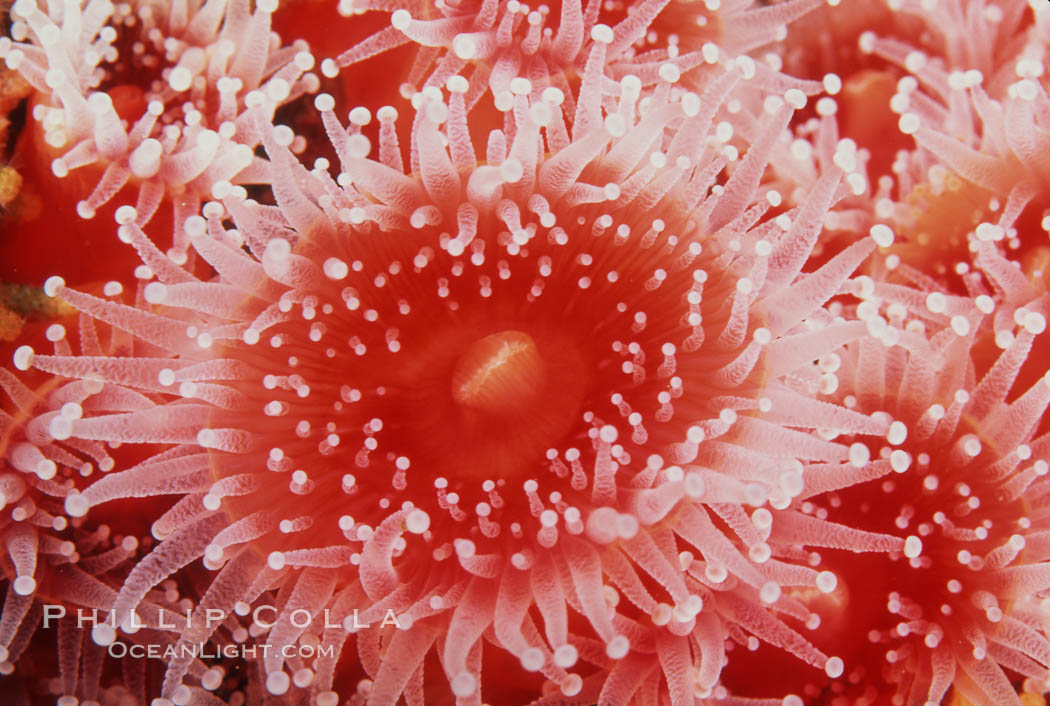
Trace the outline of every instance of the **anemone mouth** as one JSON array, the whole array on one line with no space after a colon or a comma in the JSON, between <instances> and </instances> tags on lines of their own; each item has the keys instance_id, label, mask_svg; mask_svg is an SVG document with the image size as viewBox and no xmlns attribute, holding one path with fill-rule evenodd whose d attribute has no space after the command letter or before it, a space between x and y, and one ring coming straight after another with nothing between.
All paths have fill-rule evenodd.
<instances>
[{"instance_id":1,"label":"anemone mouth","mask_svg":"<svg viewBox=\"0 0 1050 706\"><path fill-rule=\"evenodd\" d=\"M430 482L445 477L452 483L489 480L519 483L542 469L547 449L563 445L578 422L590 376L587 355L575 338L558 331L550 324L518 322L514 328L488 332L494 326L458 329L434 336L422 349L419 362L406 371L407 379L398 386L402 394L383 416L391 422L391 433L397 435L403 452Z\"/></svg>"},{"instance_id":2,"label":"anemone mouth","mask_svg":"<svg viewBox=\"0 0 1050 706\"><path fill-rule=\"evenodd\" d=\"M496 414L512 411L533 401L545 377L545 367L534 340L524 332L507 330L478 339L465 350L456 363L452 381L452 396L460 405Z\"/></svg>"},{"instance_id":3,"label":"anemone mouth","mask_svg":"<svg viewBox=\"0 0 1050 706\"><path fill-rule=\"evenodd\" d=\"M162 30L153 23L149 27L146 22L152 20L151 16L143 18L131 12L124 16L114 13L107 26L113 28L111 50L102 55L100 66L104 71L97 89L107 92L115 87L127 84L137 86L144 90L153 90L151 84L160 80L162 73L175 65L167 57L163 44L164 36Z\"/></svg>"},{"instance_id":4,"label":"anemone mouth","mask_svg":"<svg viewBox=\"0 0 1050 706\"><path fill-rule=\"evenodd\" d=\"M150 101L159 100L165 109L159 120L163 124L180 122L184 117L181 105L177 105L179 96L184 96L190 85L181 86L182 75L176 74L173 78L170 73L177 65L172 59L175 54L174 39L167 37L163 23L159 23L149 8L145 7L136 13L129 5L114 8L105 25L99 32L101 48L91 47L86 58L94 60L97 68L84 88L109 95L120 118L133 122L145 112ZM197 55L204 55L200 48L195 47L190 50Z\"/></svg>"}]
</instances>

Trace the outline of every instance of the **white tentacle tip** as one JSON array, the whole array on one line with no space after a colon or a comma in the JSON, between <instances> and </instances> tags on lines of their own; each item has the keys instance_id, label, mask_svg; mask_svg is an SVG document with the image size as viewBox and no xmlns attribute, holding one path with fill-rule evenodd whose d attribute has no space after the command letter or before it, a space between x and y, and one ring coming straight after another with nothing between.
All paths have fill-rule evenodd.
<instances>
[{"instance_id":1,"label":"white tentacle tip","mask_svg":"<svg viewBox=\"0 0 1050 706\"><path fill-rule=\"evenodd\" d=\"M269 674L266 679L266 689L268 693L278 696L285 694L288 690L290 685L290 679L286 672L274 672Z\"/></svg>"},{"instance_id":2,"label":"white tentacle tip","mask_svg":"<svg viewBox=\"0 0 1050 706\"><path fill-rule=\"evenodd\" d=\"M91 633L92 639L97 645L103 646L107 646L113 643L116 639L116 630L110 625L104 623L93 626Z\"/></svg>"},{"instance_id":3,"label":"white tentacle tip","mask_svg":"<svg viewBox=\"0 0 1050 706\"><path fill-rule=\"evenodd\" d=\"M96 214L95 208L89 202L81 200L76 205L77 214L83 219L88 220L93 219Z\"/></svg>"},{"instance_id":4,"label":"white tentacle tip","mask_svg":"<svg viewBox=\"0 0 1050 706\"><path fill-rule=\"evenodd\" d=\"M31 346L23 345L16 349L13 355L14 366L19 370L25 371L31 368L35 356L35 352Z\"/></svg>"},{"instance_id":5,"label":"white tentacle tip","mask_svg":"<svg viewBox=\"0 0 1050 706\"><path fill-rule=\"evenodd\" d=\"M466 698L474 694L477 688L477 679L471 674L467 672L461 672L450 680L450 686L453 694L460 698Z\"/></svg>"},{"instance_id":6,"label":"white tentacle tip","mask_svg":"<svg viewBox=\"0 0 1050 706\"><path fill-rule=\"evenodd\" d=\"M414 534L421 534L429 529L430 523L430 517L425 511L418 509L414 509L405 517L405 525L407 530Z\"/></svg>"},{"instance_id":7,"label":"white tentacle tip","mask_svg":"<svg viewBox=\"0 0 1050 706\"><path fill-rule=\"evenodd\" d=\"M612 28L604 24L596 24L591 31L591 39L596 42L606 44L612 43L614 36Z\"/></svg>"},{"instance_id":8,"label":"white tentacle tip","mask_svg":"<svg viewBox=\"0 0 1050 706\"><path fill-rule=\"evenodd\" d=\"M630 648L630 643L627 637L620 635L615 635L606 646L606 655L611 659L621 659L626 656Z\"/></svg>"},{"instance_id":9,"label":"white tentacle tip","mask_svg":"<svg viewBox=\"0 0 1050 706\"><path fill-rule=\"evenodd\" d=\"M314 104L316 109L322 112L333 111L335 103L334 98L329 94L323 93L316 96L314 100Z\"/></svg>"},{"instance_id":10,"label":"white tentacle tip","mask_svg":"<svg viewBox=\"0 0 1050 706\"><path fill-rule=\"evenodd\" d=\"M43 290L46 296L51 297L57 296L59 289L65 286L65 280L59 276L51 276L46 279L43 286Z\"/></svg>"},{"instance_id":11,"label":"white tentacle tip","mask_svg":"<svg viewBox=\"0 0 1050 706\"><path fill-rule=\"evenodd\" d=\"M19 576L13 581L12 588L15 593L21 596L28 596L36 592L37 584L34 578L30 576Z\"/></svg>"},{"instance_id":12,"label":"white tentacle tip","mask_svg":"<svg viewBox=\"0 0 1050 706\"><path fill-rule=\"evenodd\" d=\"M66 497L64 505L66 513L72 517L82 517L86 515L90 507L88 500L81 493L74 493Z\"/></svg>"}]
</instances>

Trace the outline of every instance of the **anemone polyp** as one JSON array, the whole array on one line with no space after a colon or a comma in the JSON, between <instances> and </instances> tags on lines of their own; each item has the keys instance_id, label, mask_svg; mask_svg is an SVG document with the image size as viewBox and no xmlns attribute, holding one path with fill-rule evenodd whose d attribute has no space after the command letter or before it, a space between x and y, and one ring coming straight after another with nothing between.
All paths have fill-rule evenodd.
<instances>
[{"instance_id":1,"label":"anemone polyp","mask_svg":"<svg viewBox=\"0 0 1050 706\"><path fill-rule=\"evenodd\" d=\"M870 239L855 243L809 274L802 272L846 172L832 164L798 207L771 219L760 183L793 110L794 96L769 98L755 114L725 113L758 128L754 144L742 157L716 136L715 119L732 87L755 73L733 60L711 74L701 96L681 88L669 70L642 102L636 76L608 83L602 37L598 37L570 112L562 90L535 91L520 77L502 129L492 130L480 161L467 123L464 77L413 96L412 175L406 174L389 110L374 159L367 138L340 125L325 94L315 101L340 163L334 178L325 159L305 170L291 154L285 128L271 127L261 106L253 114L269 159L276 208L260 205L233 188L181 224L191 248L218 274L206 281L162 256L132 219L119 226L155 274L136 307L100 299L56 283L50 289L73 307L162 351L158 357L121 358L22 355L27 367L149 393L141 407L116 414L89 412L52 430L63 438L160 445L166 450L67 497L66 510L76 516L128 495L176 494L182 497L152 529L160 544L130 572L110 608L112 624L123 627L153 585L199 557L218 574L193 611L218 611L234 624L275 591L282 597L275 625L250 634L272 645L357 642L361 697L378 704L422 697L472 699L513 687L481 666L503 654L533 676L533 694L609 703L629 703L639 689L657 690L678 704L698 693L720 696L725 635L766 640L834 676L843 661L820 652L791 626L820 623L785 587L829 588L834 577L797 564L791 544L811 538L800 520L773 543L769 507L784 509L803 491L794 456L817 462L846 461L847 450L764 419L773 398L787 408L799 402L784 381L856 334L823 308L874 247ZM286 699L336 699L335 655L304 661L271 649L257 664L265 690ZM169 662L162 696L196 684L187 659ZM321 635L295 615L328 609L338 623ZM432 649L440 652L444 681L420 677ZM184 629L180 643L203 643L217 627ZM797 413L817 427L822 409L801 405ZM878 535L875 548L898 547L897 538ZM95 639L107 645L119 632L100 628Z\"/></svg>"},{"instance_id":2,"label":"anemone polyp","mask_svg":"<svg viewBox=\"0 0 1050 706\"><path fill-rule=\"evenodd\" d=\"M325 74L335 76L339 69L369 58L375 54L411 41L421 48L403 90L409 94L429 85L440 85L451 76L462 74L465 67L475 67L469 75L472 88L468 103L470 107L489 90L501 101L506 101L513 91L512 80L530 76L565 90L569 88L566 74L575 74L578 60L587 55L583 48L592 38L607 44L614 42L614 29L597 22L597 14L585 16L580 0L571 0L558 7L551 18L551 8L546 5L533 9L519 2L473 3L443 4L440 9L443 17L418 16L420 7L412 3L387 3L376 8L390 13L390 25L362 43L349 48L335 60L329 59L321 64ZM645 18L622 30L609 59L616 57L640 37L662 2L646 3ZM344 15L357 14L373 9L369 4L342 1L339 9Z\"/></svg>"},{"instance_id":3,"label":"anemone polyp","mask_svg":"<svg viewBox=\"0 0 1050 706\"><path fill-rule=\"evenodd\" d=\"M0 369L0 526L0 571L8 584L0 622L0 672L6 679L5 690L11 697L48 688L61 703L83 699L85 704L112 692L103 682L103 667L108 661L100 648L84 647L78 611L105 608L115 595L111 585L122 580L121 569L139 552L138 538L116 534L107 524L87 521L64 512L63 500L74 493L79 479L113 470L116 462L102 443L78 440L68 444L48 432L82 416L85 408L114 406L96 397L103 387L91 380L68 382L49 380L35 390L6 369ZM35 663L40 657L33 641L41 641L41 632L56 635L59 675L48 684ZM64 325L52 324L45 333L59 355L71 352ZM16 352L16 368L28 368L33 355L25 345ZM83 333L89 340L95 335L89 323ZM146 610L157 607L150 601Z\"/></svg>"},{"instance_id":4,"label":"anemone polyp","mask_svg":"<svg viewBox=\"0 0 1050 706\"><path fill-rule=\"evenodd\" d=\"M978 247L977 269L968 278L977 300L940 291L925 292L893 283L879 283L866 291L859 315L876 338L851 343L822 365L838 382L829 397L845 409L867 415L883 425L880 434L841 434L835 441L849 446L849 462L840 466L807 467L801 509L820 522L844 522L855 528L897 538L897 545L860 557L837 550L873 550L868 541L831 542L820 563L834 571L845 590L840 608L850 619L835 623L818 643L846 655L847 670L841 679L811 686L813 697L822 692L846 699L896 699L939 704L950 688L973 703L1022 704L1014 682L1025 680L1027 691L1045 693L1050 664L1050 644L1037 620L1039 595L1050 583L1050 568L1042 539L1048 522L1042 499L1046 495L1050 439L1039 427L1050 398L1050 372L1026 389L1015 390L1019 372L1046 328L1046 299L1013 277L1007 260L987 246ZM983 365L974 350L993 336L1004 350L990 365ZM987 294L992 288L1002 293L998 304Z\"/></svg>"},{"instance_id":5,"label":"anemone polyp","mask_svg":"<svg viewBox=\"0 0 1050 706\"><path fill-rule=\"evenodd\" d=\"M389 26L320 66L326 78L405 43L417 52L395 108L363 94L343 125L338 97L321 93L313 102L330 145L309 145L314 164L302 164L306 112L276 110L319 84L305 43L284 46L271 29L274 0L17 1L0 55L35 87L29 134L47 143L54 175L90 174L99 184L76 208L84 218L112 203L119 236L141 257L133 292L112 281L97 297L52 276L43 291L79 309L79 344L54 323L40 346L21 340L0 389L0 578L9 583L0 621L0 675L35 681L34 632L45 601L109 614L88 632L69 614L58 621L58 678L46 685L62 706L126 700L158 706L260 703L374 706L402 703L799 706L956 703L1016 706L1050 692L1048 493L1050 376L1041 357L1050 305L1045 247L1008 259L1032 239L1047 183L1046 3L1041 0L898 0L822 10L785 29L824 0L577 0L533 7L514 0L340 0L340 12L386 12ZM163 661L128 665L126 687L104 688L108 652L130 641L163 647ZM165 199L173 206L174 238L144 231Z\"/></svg>"},{"instance_id":6,"label":"anemone polyp","mask_svg":"<svg viewBox=\"0 0 1050 706\"><path fill-rule=\"evenodd\" d=\"M198 211L202 200L231 184L268 182L267 165L253 156L260 137L246 112L250 103L273 109L317 88L319 79L310 72L314 60L303 41L282 47L276 34L270 33L270 18L277 3L257 3L253 11L248 0L225 3L111 3L107 1L48 3L43 9L33 0L23 0L12 7L11 37L0 40L0 55L32 85L38 95L32 111L46 142L58 155L51 163L52 172L61 179L76 169L93 168L100 174L94 190L76 205L79 216L88 218L130 184L138 191L134 204L124 204L123 218L145 225L165 200L171 201L176 224ZM176 227L172 248L177 259L185 255L187 244Z\"/></svg>"},{"instance_id":7,"label":"anemone polyp","mask_svg":"<svg viewBox=\"0 0 1050 706\"><path fill-rule=\"evenodd\" d=\"M342 69L409 42L420 47L402 90L406 96L427 87L436 87L460 73L471 80L466 102L469 110L489 91L500 110L507 111L526 84L537 93L551 86L573 97L583 73L600 65L611 77L634 76L640 85L651 87L670 76L704 73L695 69L746 56L747 51L769 43L785 32L786 25L820 5L820 0L794 0L765 7L754 7L752 3L700 3L684 0L647 0L637 3L609 2L593 5L576 0L532 6L512 0L440 3L435 11L407 1L374 3L370 0L340 0L340 12L348 16L373 10L390 13L390 25L366 40L348 48L339 57L322 61L322 73L333 78ZM803 86L816 93L818 84L791 79L763 63L748 62L758 69L763 87L782 92L788 85Z\"/></svg>"},{"instance_id":8,"label":"anemone polyp","mask_svg":"<svg viewBox=\"0 0 1050 706\"><path fill-rule=\"evenodd\" d=\"M482 338L470 345L457 362L452 377L452 392L454 400L459 404L484 410L495 414L527 404L539 394L545 366L536 344L528 334L516 331L503 331Z\"/></svg>"},{"instance_id":9,"label":"anemone polyp","mask_svg":"<svg viewBox=\"0 0 1050 706\"><path fill-rule=\"evenodd\" d=\"M861 51L888 62L894 72L906 74L898 80L888 106L897 116L899 131L914 141L917 149L894 162L893 171L904 176L900 185L913 190L912 173L918 172L916 199L934 202L929 211L963 208L953 205L963 200L965 208L990 222L974 234L979 241L1003 241L1009 250L1028 249L1043 243L1050 200L1046 159L1050 145L1045 137L1045 114L1048 100L1044 66L1046 49L1046 8L1038 4L977 2L966 9L970 16L989 18L972 37L961 30L962 16L937 8L908 10L921 18L924 43L911 43L865 31L858 40ZM936 244L940 240L957 248L966 244L968 239L950 231L944 239L925 237ZM975 224L961 223L963 231Z\"/></svg>"}]
</instances>

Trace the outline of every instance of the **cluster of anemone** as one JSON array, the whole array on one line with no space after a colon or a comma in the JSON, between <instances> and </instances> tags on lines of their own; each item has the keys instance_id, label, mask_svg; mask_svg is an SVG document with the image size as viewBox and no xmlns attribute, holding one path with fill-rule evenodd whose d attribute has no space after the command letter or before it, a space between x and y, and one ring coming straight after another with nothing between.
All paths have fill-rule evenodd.
<instances>
[{"instance_id":1,"label":"cluster of anemone","mask_svg":"<svg viewBox=\"0 0 1050 706\"><path fill-rule=\"evenodd\" d=\"M886 126L914 140L890 160L840 130L837 111L850 75L789 76L813 2L568 2L555 9L502 1L338 3L351 24L369 9L388 14L390 25L320 65L326 80L414 47L399 104L377 105L358 95L344 125L340 91L323 92L304 42L285 45L270 29L276 6L249 2L18 3L0 53L36 90L31 116L56 155L52 172L93 168L102 176L77 209L84 218L113 201L113 240L132 246L141 262L121 285L46 280L43 291L78 311L75 338L53 323L42 344L21 340L0 380L8 399L0 416L0 533L9 588L0 623L0 668L31 694L42 680L61 705L135 699L171 704L727 704L1018 703L1050 691L1050 513L1049 372L1043 355L1050 304L1035 211L1044 203L1046 91L1043 84L1046 15L1020 2L896 2L902 36L859 35L856 50L899 79ZM57 629L57 679L42 678L31 647L54 636L37 624L56 604L65 608ZM771 655L790 657L783 676L755 683L752 668ZM128 657L128 643L162 648L148 666ZM174 234L158 233L151 217L169 200ZM74 612L97 610L89 628Z\"/></svg>"},{"instance_id":2,"label":"cluster of anemone","mask_svg":"<svg viewBox=\"0 0 1050 706\"><path fill-rule=\"evenodd\" d=\"M969 296L956 295L944 288L925 291L903 284L862 279L858 316L870 333L819 364L835 381L826 399L839 408L885 420L885 434L818 432L848 448L849 462L841 467L808 466L802 512L832 521L849 517L851 526L896 536L904 543L876 560L861 563L835 552L821 561L855 591L862 574L871 616L852 640L851 672L830 688L856 699L877 697L872 678L884 680L903 702L940 703L950 686L973 703L1017 703L1008 673L1035 681L1037 692L1046 689L1046 640L1038 621L1048 568L1040 540L1048 520L1039 500L1047 491L1047 435L1038 431L1050 397L1050 372L1022 383L1024 363L1046 327L1047 297L1010 277L1012 265L983 244L976 262L983 267ZM979 370L971 351L989 343L991 337L1002 352ZM836 548L862 549L866 544L844 539Z\"/></svg>"},{"instance_id":3,"label":"cluster of anemone","mask_svg":"<svg viewBox=\"0 0 1050 706\"><path fill-rule=\"evenodd\" d=\"M43 658L59 665L54 679L46 679L47 689L59 703L90 703L107 695L115 698L130 691L107 682L105 649L89 640L78 614L66 605L105 613L131 562L144 544L137 535L120 533L104 522L72 517L63 509L65 501L79 485L115 468L117 462L106 446L96 441L70 439L57 430L86 413L128 409L141 405L141 395L133 390L108 387L91 378L64 382L45 378L36 389L10 370L0 370L0 388L5 393L0 415L2 470L0 477L0 525L8 583L0 625L0 673L11 676L17 663L37 676L52 676L32 662L39 653L32 646L47 631L60 637ZM85 355L104 351L94 323L86 318L80 324L80 348ZM54 323L43 334L57 355L69 355L72 350L65 325ZM179 595L169 592L166 597L152 596L142 609L155 618L159 609L154 599L173 611ZM21 353L13 359L16 371L28 368ZM11 698L27 698L20 688L10 688Z\"/></svg>"},{"instance_id":4,"label":"cluster of anemone","mask_svg":"<svg viewBox=\"0 0 1050 706\"><path fill-rule=\"evenodd\" d=\"M268 166L253 154L260 139L248 108L264 93L271 109L317 89L318 77L310 72L315 61L302 40L284 47L270 25L276 3L222 2L133 2L116 5L106 0L40 5L34 0L12 4L11 36L0 39L0 57L34 87L32 118L40 123L44 142L56 153L49 169L61 179L75 170L90 170L97 185L76 204L77 214L88 220L111 199L134 207L138 224L147 224L162 204L169 201L176 225L199 211L202 201L237 184L268 183ZM170 252L177 261L184 257L187 247L176 226Z\"/></svg>"}]
</instances>

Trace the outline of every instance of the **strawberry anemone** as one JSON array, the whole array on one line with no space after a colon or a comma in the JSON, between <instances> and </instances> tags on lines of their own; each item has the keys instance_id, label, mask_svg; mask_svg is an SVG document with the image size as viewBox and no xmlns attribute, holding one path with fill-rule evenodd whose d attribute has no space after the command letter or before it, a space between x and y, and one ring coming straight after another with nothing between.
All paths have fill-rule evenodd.
<instances>
[{"instance_id":1,"label":"strawberry anemone","mask_svg":"<svg viewBox=\"0 0 1050 706\"><path fill-rule=\"evenodd\" d=\"M0 540L4 549L0 564L7 587L0 617L0 674L4 675L4 693L51 694L61 703L94 703L126 692L111 682L119 663L106 657L105 649L89 640L81 617L109 608L130 562L140 550L140 539L95 518L70 517L65 511L63 502L90 478L113 469L117 462L103 443L76 439L57 441L46 431L51 419L80 416L85 410L112 411L134 408L142 395L116 386L105 388L94 380L72 380L29 374L25 377L44 381L36 389L8 370L0 370L0 390L4 391L0 411ZM121 346L103 347L91 318L81 317L79 336L83 354L116 352ZM58 355L70 355L72 347L64 324L52 323L43 335ZM155 618L158 612L157 600L170 606L163 597L151 596L142 609ZM26 370L29 347L23 346L15 351L15 367ZM204 670L198 661L194 671Z\"/></svg>"},{"instance_id":2,"label":"strawberry anemone","mask_svg":"<svg viewBox=\"0 0 1050 706\"><path fill-rule=\"evenodd\" d=\"M814 17L810 14L825 5L824 0L793 0L771 3L753 0L672 0L666 3L652 23L651 30L679 51L697 51L708 45L707 53L715 47L731 56L746 54L756 57L764 47L772 52L764 58L768 61L775 52L775 45L789 36L789 25L806 15L807 22ZM628 8L627 14L633 13L629 3L618 3Z\"/></svg>"},{"instance_id":3,"label":"strawberry anemone","mask_svg":"<svg viewBox=\"0 0 1050 706\"><path fill-rule=\"evenodd\" d=\"M858 36L858 45L862 53L876 56L914 74L929 65L931 72L943 79L953 72L979 72L987 90L998 97L1003 94L1007 85L1015 80L1014 65L1029 44L1036 4L1018 0L963 2L956 0L929 4L920 0L899 0L888 4L901 15L902 24L906 27L911 23L912 31L884 32L877 22L869 26Z\"/></svg>"},{"instance_id":4,"label":"strawberry anemone","mask_svg":"<svg viewBox=\"0 0 1050 706\"><path fill-rule=\"evenodd\" d=\"M878 433L881 422L845 412L830 420L783 383L857 333L822 308L875 246L864 238L809 272L806 267L829 206L844 193L842 168L830 167L800 205L772 218L762 184L770 155L794 112L789 102L772 95L760 115L746 116L758 136L742 157L723 151L713 118L734 85L752 75L746 62L730 62L700 95L681 89L669 70L644 102L637 76L610 85L602 68L612 29L599 24L570 122L563 91L515 78L504 130L492 130L480 161L465 117L470 81L458 76L416 95L412 144L420 170L405 174L392 111L381 111L377 160L366 137L341 126L327 94L315 100L341 166L334 179L324 159L308 171L291 154L292 130L269 125L264 105L254 113L271 165L275 205L261 205L233 186L184 222L185 236L216 277L202 280L163 255L139 228L132 208L117 210L122 236L135 245L151 275L135 307L99 299L50 280L47 288L85 314L132 334L145 352L132 357L22 355L22 363L56 375L142 390L151 403L130 412L63 417L47 426L53 438L159 445L159 452L66 498L66 511L78 517L119 498L169 494L180 497L154 533L161 541L128 575L109 611L121 631L152 587L197 559L216 572L179 644L198 644L218 635L210 610L236 629L262 604L277 604L275 621L246 632L272 648L255 662L268 694L331 705L352 693L371 705L450 698L468 704L531 683L530 698L623 704L661 692L674 702L727 695L719 683L727 640L765 640L835 678L843 663L813 647L798 631L820 620L783 588L834 589L835 575L809 568L795 546L819 540L805 521L784 524L775 543L770 538L771 508L785 508L804 490L796 459L845 463L849 450L766 419L771 409L799 407L791 419ZM168 662L160 703L182 701L200 678L181 655ZM903 539L856 532L875 549L902 549ZM308 659L278 647L329 645L336 650ZM502 680L501 654L535 678ZM358 668L335 671L342 650L356 650ZM110 645L119 632L101 624L93 638Z\"/></svg>"},{"instance_id":5,"label":"strawberry anemone","mask_svg":"<svg viewBox=\"0 0 1050 706\"><path fill-rule=\"evenodd\" d=\"M848 464L806 466L806 490L796 501L800 510L820 522L844 522L860 530L897 537L901 544L892 550L856 556L833 550L822 553L820 565L839 576L838 608L850 618L814 641L841 654L847 666L841 678L829 681L813 680L801 691L816 704L846 699L875 703L940 703L950 688L973 704L1022 704L1017 687L1042 695L1050 688L1050 648L1040 595L1050 586L1050 556L1045 539L1050 518L1045 511L1050 438L1040 426L1050 398L1050 374L1044 370L1032 385L1018 385L1026 360L1046 328L1047 297L1038 295L990 243L979 244L975 261L982 273L970 272L971 296L958 296L942 288L921 289L863 278L857 282L858 316L871 334L819 362L824 375L833 379L831 398L840 408L883 419L885 434L843 434L835 440L849 447ZM987 337L994 337L1002 353L987 366L973 352ZM862 544L843 540L837 549L860 549Z\"/></svg>"},{"instance_id":6,"label":"strawberry anemone","mask_svg":"<svg viewBox=\"0 0 1050 706\"><path fill-rule=\"evenodd\" d=\"M896 174L919 164L928 177L920 177L911 194L902 188L901 201L932 201L934 209L976 210L965 203L974 203L990 223L977 233L980 239L1002 241L1010 249L1024 253L1045 245L1050 201L1045 125L1048 100L1044 76L1045 32L1029 25L1027 4L1015 3L974 3L966 13L933 11L925 19L929 26L957 26L984 16L996 18L982 26L972 42L955 42L939 56L937 49L922 48L867 32L859 39L862 50L881 56L909 73L900 80L889 106L899 116L898 129L915 140L915 152L893 165ZM942 242L932 244L959 261L965 260L965 233L971 223L949 224ZM958 30L946 34L953 38L959 35ZM1046 15L1040 7L1036 17Z\"/></svg>"},{"instance_id":7,"label":"strawberry anemone","mask_svg":"<svg viewBox=\"0 0 1050 706\"><path fill-rule=\"evenodd\" d=\"M87 220L106 202L126 203L134 197L137 222L145 225L165 201L170 202L176 225L195 213L216 184L268 182L267 164L253 155L260 139L247 115L246 95L261 88L271 100L265 103L273 109L319 87L310 52L303 41L284 46L269 25L276 3L258 3L253 11L248 0L185 3L113 3L97 0L84 5L72 2L40 6L33 0L24 0L12 6L11 36L0 39L0 56L37 91L31 113L44 139L52 173L61 179L80 169L90 172L93 191L77 203L77 213ZM171 249L177 258L184 257L187 245L176 227Z\"/></svg>"},{"instance_id":8,"label":"strawberry anemone","mask_svg":"<svg viewBox=\"0 0 1050 706\"><path fill-rule=\"evenodd\" d=\"M752 0L704 3L675 0L647 0L639 3L571 1L534 8L518 1L429 3L412 1L382 2L344 0L339 11L348 15L373 11L389 12L391 25L349 48L337 58L322 61L322 72L334 78L339 70L405 44L419 45L411 71L402 87L406 95L428 86L441 87L450 76L462 74L471 80L466 106L470 109L489 91L502 111L513 103L511 80L520 76L530 80L536 95L550 85L564 91L571 111L577 87L597 47L604 50L600 60L609 77L617 80L628 74L637 76L647 88L661 82L661 72L689 73L702 65L717 74L717 65L777 39L786 31L786 26L819 5L820 0L798 0L761 7ZM818 84L792 80L779 73L779 62L755 64L762 89L782 92L792 86L816 93ZM612 39L596 41L592 31L600 24L612 26ZM705 69L695 80L698 87L707 81Z\"/></svg>"},{"instance_id":9,"label":"strawberry anemone","mask_svg":"<svg viewBox=\"0 0 1050 706\"><path fill-rule=\"evenodd\" d=\"M616 11L619 23L602 18L613 26L611 38L597 43L591 36L601 13L598 3L589 3L585 10L580 0L565 2L553 13L548 5L535 8L513 1L442 3L433 7L424 2L370 3L341 3L340 11L350 16L374 10L390 13L390 26L351 46L337 58L322 61L322 73L333 78L341 69L408 43L416 47L415 60L401 89L407 96L427 86L441 87L451 76L462 75L470 81L466 102L469 111L488 92L505 111L513 99L509 81L520 76L528 79L537 93L550 85L561 89L571 108L580 76L593 47L603 48L596 60L603 70L623 64L624 71L633 55L632 45L645 36L648 25L668 0L649 0L639 6L629 18ZM650 85L657 80L654 72L642 72ZM634 74L643 67L631 64ZM658 58L667 61L666 51Z\"/></svg>"}]
</instances>

